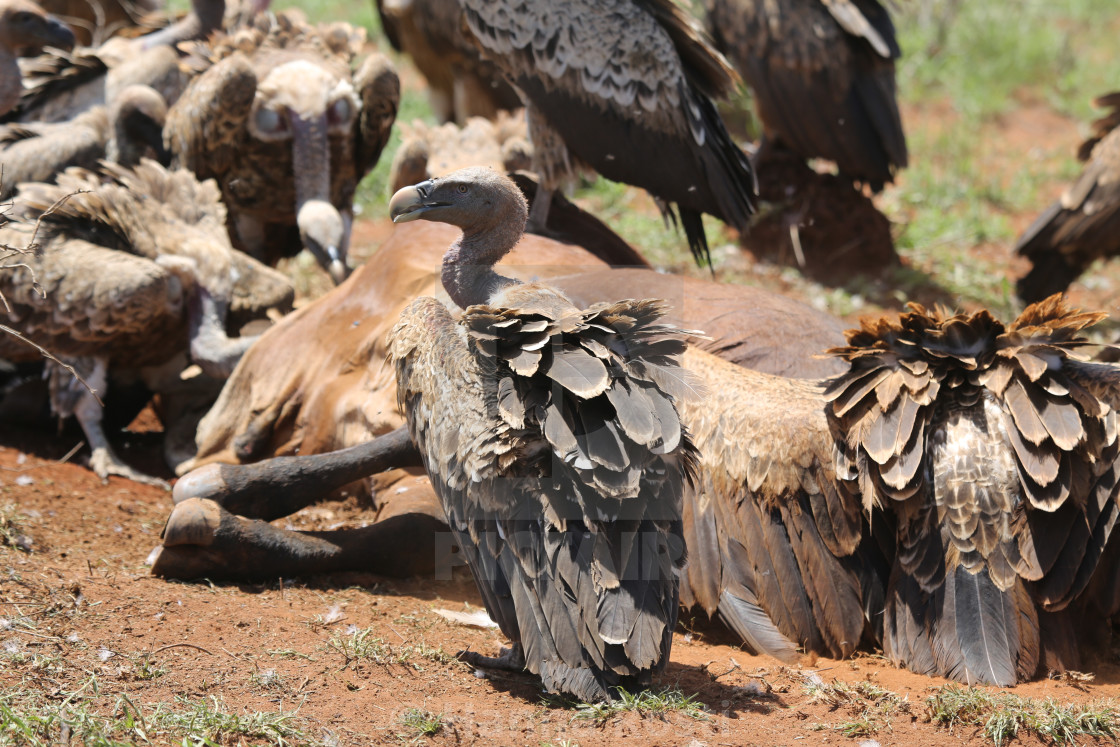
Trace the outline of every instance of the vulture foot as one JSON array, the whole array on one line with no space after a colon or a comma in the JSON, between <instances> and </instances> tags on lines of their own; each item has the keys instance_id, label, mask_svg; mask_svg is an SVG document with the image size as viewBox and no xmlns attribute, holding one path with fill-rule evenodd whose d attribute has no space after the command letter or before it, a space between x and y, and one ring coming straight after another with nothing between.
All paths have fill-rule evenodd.
<instances>
[{"instance_id":1,"label":"vulture foot","mask_svg":"<svg viewBox=\"0 0 1120 747\"><path fill-rule=\"evenodd\" d=\"M94 448L89 459L89 467L100 477L103 482L107 482L109 474L126 478L139 483L155 486L167 490L171 489L169 483L162 479L147 475L136 470L123 463L108 446Z\"/></svg>"},{"instance_id":2,"label":"vulture foot","mask_svg":"<svg viewBox=\"0 0 1120 747\"><path fill-rule=\"evenodd\" d=\"M477 652L465 650L458 653L457 658L476 668L484 668L505 671L522 672L525 668L525 660L521 644L515 643L509 648L503 648L500 655L496 657L486 656Z\"/></svg>"}]
</instances>

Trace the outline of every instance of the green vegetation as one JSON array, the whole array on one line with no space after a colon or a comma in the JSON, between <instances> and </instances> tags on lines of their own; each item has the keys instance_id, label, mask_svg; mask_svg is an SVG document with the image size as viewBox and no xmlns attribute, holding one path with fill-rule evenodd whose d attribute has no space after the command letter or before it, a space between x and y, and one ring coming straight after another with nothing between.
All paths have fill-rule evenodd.
<instances>
[{"instance_id":1,"label":"green vegetation","mask_svg":"<svg viewBox=\"0 0 1120 747\"><path fill-rule=\"evenodd\" d=\"M854 717L835 725L818 725L814 728L835 730L848 737L863 737L872 735L884 728L889 730L894 716L909 710L909 705L896 694L868 680L849 683L839 680L827 683L814 674L807 677L804 687L812 702L825 703L835 710L841 709Z\"/></svg>"},{"instance_id":2,"label":"green vegetation","mask_svg":"<svg viewBox=\"0 0 1120 747\"><path fill-rule=\"evenodd\" d=\"M621 713L632 712L644 717L649 716L663 718L673 713L677 713L698 720L708 720L707 706L697 700L696 694L685 696L679 689L667 688L657 691L643 690L633 694L621 688L617 688L614 699L608 702L596 703L575 703L575 719L605 720Z\"/></svg>"},{"instance_id":3,"label":"green vegetation","mask_svg":"<svg viewBox=\"0 0 1120 747\"><path fill-rule=\"evenodd\" d=\"M402 739L407 739L412 743L418 742L424 737L429 737L438 734L443 728L442 714L437 714L418 708L410 708L403 712L399 719L402 726L409 730L408 734L397 735Z\"/></svg>"},{"instance_id":4,"label":"green vegetation","mask_svg":"<svg viewBox=\"0 0 1120 747\"><path fill-rule=\"evenodd\" d=\"M1021 735L1034 734L1044 741L1059 744L1076 743L1076 737L1102 737L1115 741L1120 730L1120 716L1114 701L1099 701L1087 704L1060 704L1052 698L1038 699L956 685L945 685L927 699L926 706L929 720L950 730L961 726L975 728L998 746L1005 744Z\"/></svg>"},{"instance_id":5,"label":"green vegetation","mask_svg":"<svg viewBox=\"0 0 1120 747\"><path fill-rule=\"evenodd\" d=\"M27 745L34 747L64 743L95 745L110 747L142 743L169 743L173 741L194 745L214 745L228 741L260 740L282 747L289 744L318 745L322 743L301 730L293 713L278 711L274 713L257 712L233 714L219 698L199 699L177 698L174 704L139 705L125 694L117 696L106 711L100 711L92 701L81 695L81 690L93 683L84 696L97 694L96 681L91 677L83 687L60 702L24 693L0 693L0 745Z\"/></svg>"},{"instance_id":6,"label":"green vegetation","mask_svg":"<svg viewBox=\"0 0 1120 747\"><path fill-rule=\"evenodd\" d=\"M344 668L356 662L366 661L381 665L406 664L417 671L423 671L423 661L445 664L455 661L456 657L444 650L442 646L434 647L425 642L411 643L407 642L394 646L389 644L382 638L375 635L372 627L359 630L349 631L332 636L326 643L327 648L343 655L344 659Z\"/></svg>"}]
</instances>

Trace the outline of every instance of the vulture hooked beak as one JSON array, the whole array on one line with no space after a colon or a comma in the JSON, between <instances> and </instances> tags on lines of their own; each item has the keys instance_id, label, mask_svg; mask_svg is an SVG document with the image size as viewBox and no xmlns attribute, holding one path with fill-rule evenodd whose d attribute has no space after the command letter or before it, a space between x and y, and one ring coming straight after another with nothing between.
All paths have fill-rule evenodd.
<instances>
[{"instance_id":1,"label":"vulture hooked beak","mask_svg":"<svg viewBox=\"0 0 1120 747\"><path fill-rule=\"evenodd\" d=\"M449 203L431 200L431 194L434 183L430 179L418 184L400 189L392 197L389 204L389 210L390 216L394 223L401 223L419 219L427 212L440 207L446 207Z\"/></svg>"}]
</instances>

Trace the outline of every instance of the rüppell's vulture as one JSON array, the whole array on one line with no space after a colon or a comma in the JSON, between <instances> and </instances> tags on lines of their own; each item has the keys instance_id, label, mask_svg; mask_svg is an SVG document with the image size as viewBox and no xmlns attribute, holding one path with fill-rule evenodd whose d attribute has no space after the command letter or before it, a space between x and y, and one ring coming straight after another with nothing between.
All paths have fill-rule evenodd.
<instances>
[{"instance_id":1,"label":"r\u00fcppell's vulture","mask_svg":"<svg viewBox=\"0 0 1120 747\"><path fill-rule=\"evenodd\" d=\"M90 466L102 479L112 474L144 482L158 482L123 463L112 451L102 427L102 406L90 389L104 395L111 369L128 369L153 376L152 387L159 389L162 367L183 356L173 378L191 361L213 378L226 379L254 338L230 338L225 330L226 315L235 298L235 274L251 275L252 260L238 261L225 230L225 214L214 182L200 182L187 170L170 171L147 159L131 170L104 163L101 174L75 168L60 174L56 184L22 183L15 210L18 217L0 228L0 242L21 249L34 241L40 247L0 273L0 288L11 309L3 323L58 358L47 362L52 410L60 417L76 416L92 450ZM0 357L16 362L39 360L40 351L12 335L0 335ZM59 362L72 366L84 379L75 378ZM276 273L257 264L258 272Z\"/></svg>"},{"instance_id":2,"label":"r\u00fcppell's vulture","mask_svg":"<svg viewBox=\"0 0 1120 747\"><path fill-rule=\"evenodd\" d=\"M422 219L452 223L464 232L445 254L441 281L459 314L437 299L423 296L406 308L390 336L390 360L396 369L398 400L453 534L466 557L488 611L514 646L505 662L540 675L546 689L590 701L611 699L613 687L642 687L667 664L677 614L679 574L685 560L681 521L681 494L694 472L697 455L673 403L698 394L677 360L685 347L684 332L661 321L665 305L658 301L621 301L580 308L548 285L518 282L495 273L493 265L521 239L529 209L519 189L505 176L483 168L470 168L396 192L389 207L395 221Z\"/></svg>"},{"instance_id":3,"label":"r\u00fcppell's vulture","mask_svg":"<svg viewBox=\"0 0 1120 747\"><path fill-rule=\"evenodd\" d=\"M1093 123L1093 135L1080 146L1077 157L1087 164L1078 179L1027 228L1016 244L1015 251L1033 262L1032 270L1017 282L1018 295L1025 302L1035 302L1054 293L1063 292L1098 258L1111 257L1120 253L1120 120L1120 91L1095 99L1096 106L1111 108L1110 113Z\"/></svg>"},{"instance_id":4,"label":"r\u00fcppell's vulture","mask_svg":"<svg viewBox=\"0 0 1120 747\"><path fill-rule=\"evenodd\" d=\"M169 112L165 136L175 164L192 170L202 179L216 179L229 212L229 229L236 247L270 264L307 248L337 284L348 275L347 256L357 183L374 167L389 136L399 100L399 80L388 58L375 52L358 62L365 38L364 31L343 23L313 26L292 11L273 16L258 16L254 26L194 47L192 62L209 68L195 79Z\"/></svg>"},{"instance_id":5,"label":"r\u00fcppell's vulture","mask_svg":"<svg viewBox=\"0 0 1120 747\"><path fill-rule=\"evenodd\" d=\"M759 162L764 162L766 147L785 147L803 158L824 158L836 163L840 175L878 191L908 162L907 148L896 98L895 61L901 53L887 9L877 0L705 0L708 27L719 49L729 57L752 90L764 131Z\"/></svg>"},{"instance_id":6,"label":"r\u00fcppell's vulture","mask_svg":"<svg viewBox=\"0 0 1120 747\"><path fill-rule=\"evenodd\" d=\"M0 125L0 164L3 170L3 182L0 186L0 199L6 199L15 193L17 185L24 182L50 182L59 173L70 167L95 168L101 159L127 167L137 166L142 158L153 158L166 165L169 159L161 136L168 109L162 97L148 86L134 85L124 89L111 106L97 106L83 112L68 122L43 123L35 122Z\"/></svg>"},{"instance_id":7,"label":"r\u00fcppell's vulture","mask_svg":"<svg viewBox=\"0 0 1120 747\"><path fill-rule=\"evenodd\" d=\"M745 232L757 189L749 160L732 141L711 99L729 94L737 80L734 71L687 12L671 0L462 0L466 22L487 56L502 69L522 95L526 106L536 171L545 190L554 190L573 177L581 163L605 177L646 189L670 215L678 214L696 260L709 259L701 213L709 213ZM545 226L549 200L536 201L530 225Z\"/></svg>"}]
</instances>

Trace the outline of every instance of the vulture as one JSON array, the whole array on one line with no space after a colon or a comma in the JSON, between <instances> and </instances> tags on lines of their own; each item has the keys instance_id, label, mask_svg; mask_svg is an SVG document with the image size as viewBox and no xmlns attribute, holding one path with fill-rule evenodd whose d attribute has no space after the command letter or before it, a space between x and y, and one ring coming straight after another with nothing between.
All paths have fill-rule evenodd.
<instances>
[{"instance_id":1,"label":"vulture","mask_svg":"<svg viewBox=\"0 0 1120 747\"><path fill-rule=\"evenodd\" d=\"M1087 165L1076 181L1026 229L1015 245L1015 251L1032 262L1033 268L1017 282L1018 295L1025 303L1036 302L1054 293L1063 292L1095 259L1120 255L1120 91L1096 98L1095 105L1112 110L1093 124L1093 135L1079 147L1078 158Z\"/></svg>"},{"instance_id":2,"label":"vulture","mask_svg":"<svg viewBox=\"0 0 1120 747\"><path fill-rule=\"evenodd\" d=\"M868 186L877 193L909 159L896 97L895 60L900 54L891 18L880 0L705 0L708 26L718 48L731 59L752 90L763 127L763 145L757 161L763 161L767 148L783 147L803 158L825 158L835 163L841 176Z\"/></svg>"},{"instance_id":3,"label":"vulture","mask_svg":"<svg viewBox=\"0 0 1120 747\"><path fill-rule=\"evenodd\" d=\"M452 223L464 232L444 256L441 278L445 291L462 312L453 315L441 301L423 296L407 307L390 334L389 359L396 372L398 401L456 541L464 553L488 611L514 645L501 663L539 675L546 690L588 701L611 699L613 688L645 686L667 663L677 615L679 574L685 560L680 513L682 492L694 471L697 454L673 404L697 395L677 359L685 347L684 331L663 322L663 302L623 300L580 308L548 285L520 282L496 273L492 266L520 240L529 210L520 190L506 176L475 166L398 191L389 204L394 221L431 220Z\"/></svg>"},{"instance_id":4,"label":"vulture","mask_svg":"<svg viewBox=\"0 0 1120 747\"><path fill-rule=\"evenodd\" d=\"M154 481L123 463L111 450L101 424L101 405L93 392L104 393L111 370L128 369L149 377L157 388L172 366L171 378L177 380L187 356L212 378L226 379L253 338L229 338L225 327L227 313L235 298L235 273L253 274L251 260L236 259L225 230L225 215L215 183L200 182L187 170L170 171L147 159L131 170L105 163L100 174L73 167L59 176L56 184L21 184L16 210L21 219L9 220L0 231L0 242L10 247L39 247L0 276L0 291L10 306L4 322L26 340L0 334L0 357L14 362L38 360L40 353L28 340L55 356L47 364L52 409L61 417L76 416L92 450L90 465L102 479L112 474L146 482ZM82 380L73 377L63 363L81 374Z\"/></svg>"},{"instance_id":5,"label":"vulture","mask_svg":"<svg viewBox=\"0 0 1120 747\"><path fill-rule=\"evenodd\" d=\"M195 78L170 111L164 133L174 164L194 171L200 179L216 179L229 212L229 229L236 247L270 264L307 248L337 284L349 274L346 259L352 221L354 194L360 179L374 167L387 141L399 101L399 80L388 58L373 52L353 71L365 33L345 23L314 27L292 12L257 19L254 26L214 40L208 45L196 45L196 59L209 67Z\"/></svg>"},{"instance_id":6,"label":"vulture","mask_svg":"<svg viewBox=\"0 0 1120 747\"><path fill-rule=\"evenodd\" d=\"M678 215L693 255L701 262L709 255L700 214L710 213L744 232L754 207L755 181L751 165L730 137L711 99L729 93L737 81L734 72L685 10L672 0L462 0L466 23L486 55L506 74L524 98L534 155L534 167L546 192L557 189L585 164L605 177L646 189L670 216ZM530 225L545 227L550 200L535 201Z\"/></svg>"},{"instance_id":7,"label":"vulture","mask_svg":"<svg viewBox=\"0 0 1120 747\"><path fill-rule=\"evenodd\" d=\"M113 101L129 85L140 84L152 87L169 103L174 102L183 91L188 75L180 66L179 44L205 38L213 31L222 27L225 0L192 0L192 10L181 19L155 32L134 38L115 37L96 48L81 48L71 53L53 52L30 60L24 67L24 89L19 99L19 106L7 115L6 121L66 122L92 107Z\"/></svg>"},{"instance_id":8,"label":"vulture","mask_svg":"<svg viewBox=\"0 0 1120 747\"><path fill-rule=\"evenodd\" d=\"M17 106L22 92L22 74L18 61L19 56L39 54L45 46L68 50L74 46L75 40L73 32L64 24L30 0L3 0L0 4L0 115L5 115Z\"/></svg>"},{"instance_id":9,"label":"vulture","mask_svg":"<svg viewBox=\"0 0 1120 747\"><path fill-rule=\"evenodd\" d=\"M8 199L20 182L49 182L59 173L69 167L95 168L102 159L128 167L137 166L143 157L153 157L166 165L168 159L161 135L168 107L161 96L148 86L134 85L123 90L111 107L100 106L89 109L68 122L12 124L0 125L0 165L3 169L3 182L0 186L0 199Z\"/></svg>"},{"instance_id":10,"label":"vulture","mask_svg":"<svg viewBox=\"0 0 1120 747\"><path fill-rule=\"evenodd\" d=\"M495 118L500 111L511 111L521 106L520 98L493 63L483 58L472 37L462 29L460 0L376 0L376 6L383 30L394 49L408 55L427 81L429 99L436 117L442 122L453 121L462 125L471 117Z\"/></svg>"},{"instance_id":11,"label":"vulture","mask_svg":"<svg viewBox=\"0 0 1120 747\"><path fill-rule=\"evenodd\" d=\"M1079 612L1117 520L1117 414L1120 368L1085 361L1083 329L1106 316L1072 309L1057 295L1026 308L1010 325L999 322L985 311L957 315L915 307L895 319L866 320L835 353L850 363L850 371L830 381L825 393L829 425L835 435L836 488L859 500L864 513L894 529L874 540L893 539L882 621L882 645L887 657L911 670L971 683L1010 685L1049 670L1079 669L1079 625L1100 627L1108 622ZM1117 586L1106 592L1115 600Z\"/></svg>"}]
</instances>

